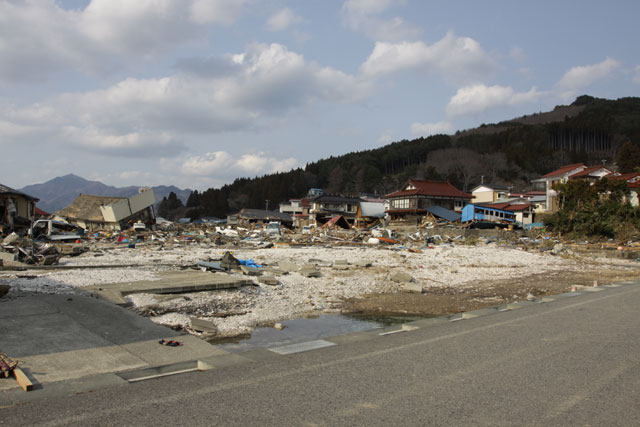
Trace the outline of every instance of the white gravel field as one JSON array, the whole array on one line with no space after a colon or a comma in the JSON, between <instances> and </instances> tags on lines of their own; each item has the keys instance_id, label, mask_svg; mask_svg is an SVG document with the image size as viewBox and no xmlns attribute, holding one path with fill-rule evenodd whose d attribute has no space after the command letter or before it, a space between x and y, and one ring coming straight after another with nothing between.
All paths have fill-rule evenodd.
<instances>
[{"instance_id":1,"label":"white gravel field","mask_svg":"<svg viewBox=\"0 0 640 427\"><path fill-rule=\"evenodd\" d=\"M256 326L295 317L303 313L315 310L329 310L343 298L358 297L367 294L399 291L402 285L391 280L396 273L406 273L426 287L461 287L472 288L480 282L521 277L545 272L598 270L603 267L622 269L630 268L635 261L601 258L587 262L579 257L554 256L549 253L527 252L517 248L507 248L493 244L472 246L442 244L415 254L404 248L376 246L339 246L279 247L267 249L238 249L231 251L236 258L254 260L258 264L276 267L278 263L292 263L300 267L310 263L318 265L322 277L308 278L296 272L276 277L280 283L275 286L262 285L254 278L256 285L233 290L167 295L136 294L129 297L135 308L150 316L156 323L188 329L190 315L208 320L215 324L221 336L231 336L251 332ZM134 249L121 247L92 250L76 257L61 259L61 265L79 268L47 271L4 272L0 279L12 286L10 294L20 292L71 293L81 292L83 287L91 285L155 279L159 271L194 265L197 261L221 258L226 250L210 245L194 244L164 248L153 245L139 245ZM348 270L333 269L334 262L345 260L349 263ZM98 265L105 266L136 265L135 267L83 268ZM371 267L363 267L362 263L371 263ZM232 314L226 317L219 317L222 313ZM219 272L206 274L228 274Z\"/></svg>"}]
</instances>

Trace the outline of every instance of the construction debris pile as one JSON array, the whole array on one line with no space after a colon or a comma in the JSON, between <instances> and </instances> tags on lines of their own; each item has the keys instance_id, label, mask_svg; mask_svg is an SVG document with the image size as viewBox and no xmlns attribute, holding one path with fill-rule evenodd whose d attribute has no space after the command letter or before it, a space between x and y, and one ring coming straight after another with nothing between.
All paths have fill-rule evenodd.
<instances>
[{"instance_id":1,"label":"construction debris pile","mask_svg":"<svg viewBox=\"0 0 640 427\"><path fill-rule=\"evenodd\" d=\"M61 251L56 245L48 243L36 242L27 237L22 237L14 233L13 232L0 242L0 266L5 265L15 265L15 263L28 264L50 265L57 264L61 256Z\"/></svg>"},{"instance_id":2,"label":"construction debris pile","mask_svg":"<svg viewBox=\"0 0 640 427\"><path fill-rule=\"evenodd\" d=\"M33 243L27 238L12 235L2 241L2 253L16 258L20 272L5 264L0 275L0 281L12 288L4 298L19 297L23 292L87 293L131 308L160 324L211 337L231 337L250 333L255 328L312 312L342 312L346 301L370 295L411 293L417 297L442 289L481 294L488 281L511 280L514 291L510 295L529 295L517 291L521 278L570 272L600 272L606 269L636 272L635 243L614 250L601 244L603 255L583 254L580 243L562 243L542 233L489 230L422 229L390 230L379 228L368 230L341 230L319 229L296 233L286 229L276 235L258 226L236 228L189 224L157 230L92 233L78 243L66 244L70 249L48 243ZM56 261L50 261L55 251Z\"/></svg>"}]
</instances>

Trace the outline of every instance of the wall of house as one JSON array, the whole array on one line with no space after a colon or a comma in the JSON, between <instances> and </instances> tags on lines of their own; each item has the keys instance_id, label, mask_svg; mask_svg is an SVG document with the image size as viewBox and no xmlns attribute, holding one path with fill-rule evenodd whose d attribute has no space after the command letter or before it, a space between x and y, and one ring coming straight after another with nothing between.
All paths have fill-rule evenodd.
<instances>
[{"instance_id":1,"label":"wall of house","mask_svg":"<svg viewBox=\"0 0 640 427\"><path fill-rule=\"evenodd\" d=\"M138 194L127 199L120 200L107 206L101 206L102 215L105 221L117 223L139 212L143 211L155 203L155 197L152 189L142 191Z\"/></svg>"},{"instance_id":2,"label":"wall of house","mask_svg":"<svg viewBox=\"0 0 640 427\"><path fill-rule=\"evenodd\" d=\"M473 200L474 203L484 203L491 202L495 201L494 195L494 191L492 190L478 190L480 191L475 191L472 193L475 197Z\"/></svg>"},{"instance_id":3,"label":"wall of house","mask_svg":"<svg viewBox=\"0 0 640 427\"><path fill-rule=\"evenodd\" d=\"M28 219L29 220L33 219L35 205L32 201L25 198L15 197L14 196L14 200L18 203L16 203L16 216Z\"/></svg>"},{"instance_id":4,"label":"wall of house","mask_svg":"<svg viewBox=\"0 0 640 427\"><path fill-rule=\"evenodd\" d=\"M142 191L138 194L129 198L129 203L131 210L132 214L142 211L150 206L154 205L156 201L153 190L151 188L146 190Z\"/></svg>"},{"instance_id":5,"label":"wall of house","mask_svg":"<svg viewBox=\"0 0 640 427\"><path fill-rule=\"evenodd\" d=\"M125 218L131 215L129 204L127 199L124 199L117 202L104 206L100 207L103 217L106 222L114 222L116 223Z\"/></svg>"}]
</instances>

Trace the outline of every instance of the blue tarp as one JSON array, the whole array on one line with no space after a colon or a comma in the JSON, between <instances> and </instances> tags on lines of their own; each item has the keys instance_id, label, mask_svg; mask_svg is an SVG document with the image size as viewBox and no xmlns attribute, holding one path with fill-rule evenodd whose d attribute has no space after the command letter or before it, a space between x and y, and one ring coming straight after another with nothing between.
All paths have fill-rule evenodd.
<instances>
[{"instance_id":1,"label":"blue tarp","mask_svg":"<svg viewBox=\"0 0 640 427\"><path fill-rule=\"evenodd\" d=\"M252 259L238 259L240 265L244 265L248 267L259 268L263 267L262 266L255 263L256 262Z\"/></svg>"},{"instance_id":2,"label":"blue tarp","mask_svg":"<svg viewBox=\"0 0 640 427\"><path fill-rule=\"evenodd\" d=\"M439 206L432 206L425 209L435 216L446 220L452 222L460 220L461 214L458 213Z\"/></svg>"}]
</instances>

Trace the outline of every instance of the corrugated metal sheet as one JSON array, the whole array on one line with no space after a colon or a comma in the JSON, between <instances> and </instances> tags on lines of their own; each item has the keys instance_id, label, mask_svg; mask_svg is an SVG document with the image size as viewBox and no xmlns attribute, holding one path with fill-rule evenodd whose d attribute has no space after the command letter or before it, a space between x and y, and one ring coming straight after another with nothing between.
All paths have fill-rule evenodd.
<instances>
[{"instance_id":1,"label":"corrugated metal sheet","mask_svg":"<svg viewBox=\"0 0 640 427\"><path fill-rule=\"evenodd\" d=\"M439 206L432 206L425 209L435 216L444 219L448 221L453 222L457 221L461 219L462 215L458 213Z\"/></svg>"}]
</instances>

